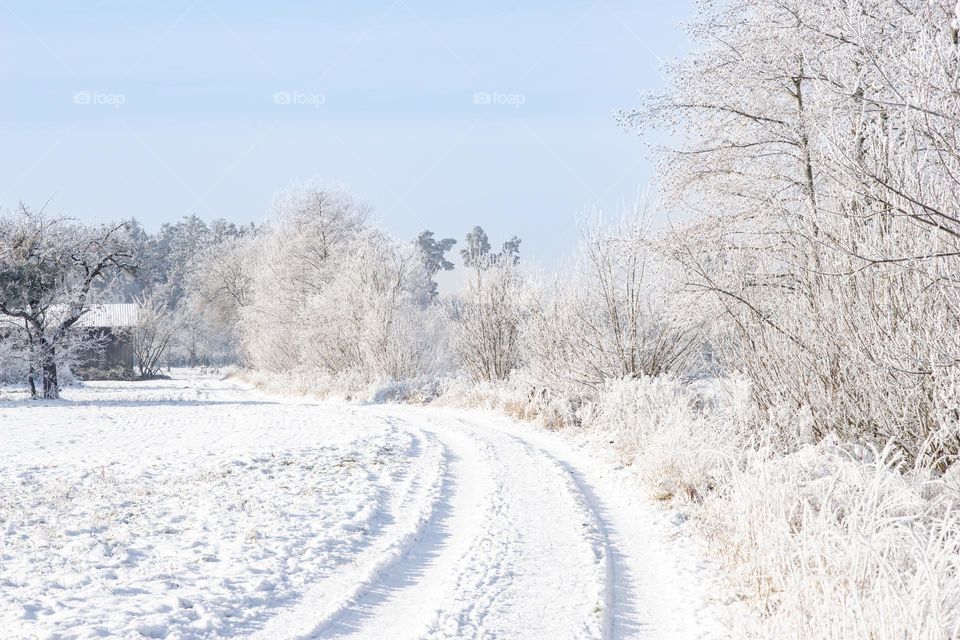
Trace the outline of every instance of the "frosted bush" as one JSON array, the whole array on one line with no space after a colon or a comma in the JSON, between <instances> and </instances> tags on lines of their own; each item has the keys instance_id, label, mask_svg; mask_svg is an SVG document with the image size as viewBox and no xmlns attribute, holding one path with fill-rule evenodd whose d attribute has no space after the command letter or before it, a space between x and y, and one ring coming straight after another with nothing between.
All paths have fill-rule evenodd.
<instances>
[{"instance_id":1,"label":"frosted bush","mask_svg":"<svg viewBox=\"0 0 960 640\"><path fill-rule=\"evenodd\" d=\"M656 498L681 500L694 518L695 526L727 568L727 575L735 591L758 612L760 628L749 631L768 638L869 638L876 640L908 638L957 638L960 627L960 465L940 477L934 467L909 467L895 445L879 451L869 446L838 442L835 436L804 446L796 444L810 418L803 412L776 411L774 416L759 415L751 409L751 386L734 378L689 384L670 376L608 382L601 391L586 424L614 444L623 463L631 466ZM781 435L786 427L797 435L789 447Z\"/></svg>"},{"instance_id":2,"label":"frosted bush","mask_svg":"<svg viewBox=\"0 0 960 640\"><path fill-rule=\"evenodd\" d=\"M438 403L442 405L499 410L516 419L527 421L539 421L545 428L554 429L579 425L582 418L582 408L579 403L552 392L539 383L524 370L514 371L508 380L497 382L475 382L466 377L447 377L440 380Z\"/></svg>"},{"instance_id":3,"label":"frosted bush","mask_svg":"<svg viewBox=\"0 0 960 640\"><path fill-rule=\"evenodd\" d=\"M717 386L692 386L673 376L659 376L608 382L601 391L589 427L602 431L618 450L622 463L634 466L640 476L653 490L656 497L666 499L679 495L695 500L701 500L718 484L719 479L745 439L734 430L734 421L727 419L733 405L733 401L717 402L717 395L730 396L731 391L739 391L743 397L742 383L731 382L727 391Z\"/></svg>"},{"instance_id":4,"label":"frosted bush","mask_svg":"<svg viewBox=\"0 0 960 640\"><path fill-rule=\"evenodd\" d=\"M373 403L400 402L419 404L430 402L439 394L439 383L435 377L421 377L417 378L400 380L389 379L378 382L368 386L366 394L366 401Z\"/></svg>"},{"instance_id":5,"label":"frosted bush","mask_svg":"<svg viewBox=\"0 0 960 640\"><path fill-rule=\"evenodd\" d=\"M722 554L741 593L764 617L765 635L772 637L904 639L909 638L955 638L960 631L960 515L956 509L957 491L924 470L904 469L891 446L880 452L867 448L843 446L827 441L786 456L771 456L759 451L741 468L733 470L725 483L705 504L702 521L708 523L713 545Z\"/></svg>"},{"instance_id":6,"label":"frosted bush","mask_svg":"<svg viewBox=\"0 0 960 640\"><path fill-rule=\"evenodd\" d=\"M345 373L337 375L323 374L311 369L300 368L284 372L271 372L247 369L237 371L233 374L235 378L269 392L288 395L306 395L321 398L335 398L352 399L359 396L364 396L369 386L368 382L362 377L355 374Z\"/></svg>"}]
</instances>

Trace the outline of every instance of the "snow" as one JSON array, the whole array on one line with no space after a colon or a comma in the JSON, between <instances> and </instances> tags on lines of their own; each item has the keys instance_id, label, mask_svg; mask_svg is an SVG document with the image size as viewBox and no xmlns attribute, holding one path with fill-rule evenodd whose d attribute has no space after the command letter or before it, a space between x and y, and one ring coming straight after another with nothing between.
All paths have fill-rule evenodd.
<instances>
[{"instance_id":1,"label":"snow","mask_svg":"<svg viewBox=\"0 0 960 640\"><path fill-rule=\"evenodd\" d=\"M725 638L712 570L677 533L667 514L644 500L628 474L592 454L590 446L483 412L391 405L358 405L265 395L232 382L192 374L165 382L100 383L64 390L64 401L32 402L7 394L0 402L0 638L78 638L354 637L359 638Z\"/></svg>"}]
</instances>

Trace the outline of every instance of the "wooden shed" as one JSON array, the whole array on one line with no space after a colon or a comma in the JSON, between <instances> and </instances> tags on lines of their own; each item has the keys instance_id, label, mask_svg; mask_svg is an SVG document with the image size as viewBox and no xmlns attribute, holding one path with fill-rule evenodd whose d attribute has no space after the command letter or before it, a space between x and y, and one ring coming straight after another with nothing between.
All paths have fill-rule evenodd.
<instances>
[{"instance_id":1,"label":"wooden shed","mask_svg":"<svg viewBox=\"0 0 960 640\"><path fill-rule=\"evenodd\" d=\"M136 304L126 303L124 304L102 304L94 307L82 316L78 324L85 331L99 339L99 343L102 348L92 349L80 355L81 369L87 378L100 372L107 373L121 371L132 375L136 364L132 341L134 330L138 322L138 308Z\"/></svg>"}]
</instances>

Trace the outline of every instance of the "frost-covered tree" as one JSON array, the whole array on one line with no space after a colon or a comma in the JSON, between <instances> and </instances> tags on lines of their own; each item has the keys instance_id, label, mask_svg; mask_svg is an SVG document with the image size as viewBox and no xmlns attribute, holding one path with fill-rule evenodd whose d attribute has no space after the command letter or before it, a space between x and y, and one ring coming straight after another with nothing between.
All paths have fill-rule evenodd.
<instances>
[{"instance_id":1,"label":"frost-covered tree","mask_svg":"<svg viewBox=\"0 0 960 640\"><path fill-rule=\"evenodd\" d=\"M241 323L245 350L256 367L271 371L285 371L301 368L320 368L324 363L311 361L308 330L315 322L316 315L312 307L315 296L323 295L339 269L338 260L349 254L349 248L358 238L366 223L370 207L356 201L348 191L312 183L295 186L277 196L275 203L275 222L270 232L263 235L250 263L253 275L249 305L242 310Z\"/></svg>"},{"instance_id":2,"label":"frost-covered tree","mask_svg":"<svg viewBox=\"0 0 960 640\"><path fill-rule=\"evenodd\" d=\"M432 231L423 231L414 239L414 244L421 256L424 268L430 279L431 298L436 299L438 295L438 286L434 279L440 271L449 271L454 269L454 264L445 256L456 243L456 240L451 238L436 240Z\"/></svg>"},{"instance_id":3,"label":"frost-covered tree","mask_svg":"<svg viewBox=\"0 0 960 640\"><path fill-rule=\"evenodd\" d=\"M586 217L582 223L578 259L574 269L555 280L551 287L539 291L538 299L531 305L524 322L524 352L535 377L553 390L576 396L594 393L610 380L685 372L691 360L703 346L699 320L691 317L678 317L671 313L672 292L675 285L669 266L658 253L652 237L650 211L638 203L611 224L604 223L599 213Z\"/></svg>"},{"instance_id":4,"label":"frost-covered tree","mask_svg":"<svg viewBox=\"0 0 960 640\"><path fill-rule=\"evenodd\" d=\"M495 253L491 251L491 247L487 233L479 226L475 226L467 235L465 239L465 248L461 249L461 258L465 267L478 272L499 261L508 261L515 265L519 263L519 247L521 243L521 238L514 236L503 244L501 251Z\"/></svg>"},{"instance_id":5,"label":"frost-covered tree","mask_svg":"<svg viewBox=\"0 0 960 640\"><path fill-rule=\"evenodd\" d=\"M483 265L490 253L491 247L487 234L480 226L476 226L466 235L465 242L465 246L460 252L464 266L468 268L477 268Z\"/></svg>"},{"instance_id":6,"label":"frost-covered tree","mask_svg":"<svg viewBox=\"0 0 960 640\"><path fill-rule=\"evenodd\" d=\"M496 258L499 259L509 261L515 265L519 263L519 249L521 242L521 238L514 236L509 240L504 243L501 251Z\"/></svg>"},{"instance_id":7,"label":"frost-covered tree","mask_svg":"<svg viewBox=\"0 0 960 640\"><path fill-rule=\"evenodd\" d=\"M486 261L467 278L463 291L454 306L453 347L461 366L477 381L498 381L506 379L520 363L520 344L519 340L523 306L522 297L523 279L518 267L510 261L492 261L488 255Z\"/></svg>"},{"instance_id":8,"label":"frost-covered tree","mask_svg":"<svg viewBox=\"0 0 960 640\"><path fill-rule=\"evenodd\" d=\"M478 225L467 234L461 255L464 265L468 270L464 290L454 305L453 345L459 361L476 381L497 381L506 379L520 363L519 335L522 310L523 277L518 267L520 239L515 236L505 243L501 252L492 253L488 235Z\"/></svg>"},{"instance_id":9,"label":"frost-covered tree","mask_svg":"<svg viewBox=\"0 0 960 640\"><path fill-rule=\"evenodd\" d=\"M356 354L344 364L360 371L366 380L415 378L436 373L444 367L446 344L445 318L441 308L429 304L433 290L431 280L422 263L420 254L409 246L396 243L378 231L370 230L362 237L348 257L330 289L329 320L323 333L328 339L329 350L342 343L356 345ZM342 327L340 332L330 332L331 327Z\"/></svg>"},{"instance_id":10,"label":"frost-covered tree","mask_svg":"<svg viewBox=\"0 0 960 640\"><path fill-rule=\"evenodd\" d=\"M94 285L116 271L134 269L126 234L127 224L86 227L62 217L53 217L21 205L15 214L0 217L0 313L19 322L9 325L22 332L21 343L29 349L29 379L32 394L37 395L33 377L40 375L43 398L58 398L60 389L58 366L69 361L72 355L88 346L86 336L78 332L78 323L95 301Z\"/></svg>"},{"instance_id":11,"label":"frost-covered tree","mask_svg":"<svg viewBox=\"0 0 960 640\"><path fill-rule=\"evenodd\" d=\"M180 321L181 331L175 343L177 350L191 362L199 362L205 355L218 362L242 360L241 341L238 329L242 310L251 300L254 278L253 268L257 264L256 251L262 246L258 230L242 235L229 235L200 251L190 262L186 279L186 295L178 304L177 315Z\"/></svg>"},{"instance_id":12,"label":"frost-covered tree","mask_svg":"<svg viewBox=\"0 0 960 640\"><path fill-rule=\"evenodd\" d=\"M175 309L171 309L169 303L169 292L159 287L149 294L141 296L136 300L138 315L137 324L131 331L131 344L140 376L144 378L159 375L165 358L178 331L178 317Z\"/></svg>"},{"instance_id":13,"label":"frost-covered tree","mask_svg":"<svg viewBox=\"0 0 960 640\"><path fill-rule=\"evenodd\" d=\"M956 212L960 203L958 64L954 7L944 2L885 0L866 2L795 0L738 0L702 3L690 31L700 45L693 55L667 66L673 80L666 91L647 96L639 108L623 114L623 122L636 129L667 128L679 146L661 151L660 180L666 206L699 213L700 217L664 237L662 246L684 270L684 293L713 322L712 342L726 366L749 374L758 406L765 414L807 414L803 434L786 425L784 438L820 439L829 433L881 443L893 438L908 455L943 459L960 452L955 416L957 363L960 359L957 271L960 248Z\"/></svg>"},{"instance_id":14,"label":"frost-covered tree","mask_svg":"<svg viewBox=\"0 0 960 640\"><path fill-rule=\"evenodd\" d=\"M310 183L278 197L276 226L262 233L245 263L250 266L249 294L244 294L239 310L239 327L249 365L268 371L305 373L320 376L349 377L367 382L423 376L442 367L446 340L441 308L430 304L434 290L422 251L412 243L399 245L367 223L370 207L354 199L347 190Z\"/></svg>"}]
</instances>

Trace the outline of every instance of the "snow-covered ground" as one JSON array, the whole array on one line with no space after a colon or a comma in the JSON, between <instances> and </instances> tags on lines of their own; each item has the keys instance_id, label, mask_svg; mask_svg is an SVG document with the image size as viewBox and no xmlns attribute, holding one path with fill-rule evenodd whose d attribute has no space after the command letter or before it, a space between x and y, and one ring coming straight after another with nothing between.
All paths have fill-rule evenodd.
<instances>
[{"instance_id":1,"label":"snow-covered ground","mask_svg":"<svg viewBox=\"0 0 960 640\"><path fill-rule=\"evenodd\" d=\"M212 377L185 375L173 380L144 383L99 383L65 391L62 402L31 402L10 394L0 397L0 637L259 638L725 638L712 573L659 510L641 498L629 475L559 436L486 413L427 407L349 404L270 396Z\"/></svg>"}]
</instances>

